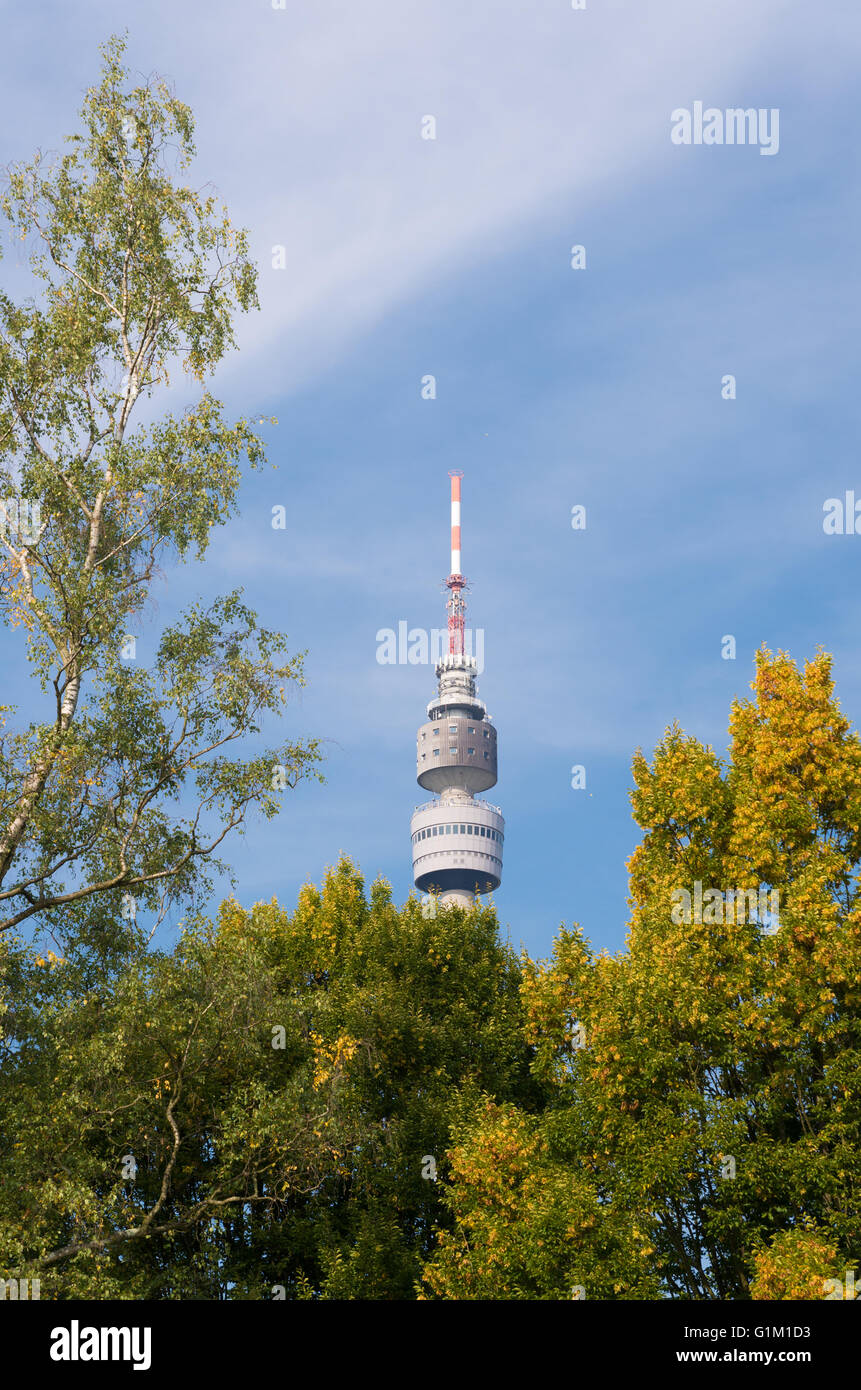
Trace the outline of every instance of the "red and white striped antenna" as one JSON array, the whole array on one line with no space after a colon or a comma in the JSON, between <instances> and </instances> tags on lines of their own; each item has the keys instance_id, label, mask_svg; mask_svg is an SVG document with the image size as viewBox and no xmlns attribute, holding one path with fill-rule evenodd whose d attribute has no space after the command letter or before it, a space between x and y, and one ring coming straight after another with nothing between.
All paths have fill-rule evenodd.
<instances>
[{"instance_id":1,"label":"red and white striped antenna","mask_svg":"<svg viewBox=\"0 0 861 1390\"><path fill-rule=\"evenodd\" d=\"M450 471L451 485L451 571L446 583L450 596L447 606L448 610L449 654L464 656L465 616L465 600L462 594L468 585L461 571L461 481L463 474L459 471Z\"/></svg>"}]
</instances>

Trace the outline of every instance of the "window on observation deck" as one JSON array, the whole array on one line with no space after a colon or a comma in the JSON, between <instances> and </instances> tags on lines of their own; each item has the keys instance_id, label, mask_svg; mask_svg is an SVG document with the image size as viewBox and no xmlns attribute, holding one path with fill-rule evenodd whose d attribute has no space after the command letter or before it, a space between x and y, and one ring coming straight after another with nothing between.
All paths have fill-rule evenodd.
<instances>
[{"instance_id":1,"label":"window on observation deck","mask_svg":"<svg viewBox=\"0 0 861 1390\"><path fill-rule=\"evenodd\" d=\"M468 755L470 756L474 756L475 752L474 748L470 747L469 749L468 747Z\"/></svg>"},{"instance_id":2,"label":"window on observation deck","mask_svg":"<svg viewBox=\"0 0 861 1390\"><path fill-rule=\"evenodd\" d=\"M440 749L436 747L433 751L433 756L435 757L439 757L440 755Z\"/></svg>"},{"instance_id":3,"label":"window on observation deck","mask_svg":"<svg viewBox=\"0 0 861 1390\"><path fill-rule=\"evenodd\" d=\"M457 734L457 724L449 724L449 730L450 734Z\"/></svg>"}]
</instances>

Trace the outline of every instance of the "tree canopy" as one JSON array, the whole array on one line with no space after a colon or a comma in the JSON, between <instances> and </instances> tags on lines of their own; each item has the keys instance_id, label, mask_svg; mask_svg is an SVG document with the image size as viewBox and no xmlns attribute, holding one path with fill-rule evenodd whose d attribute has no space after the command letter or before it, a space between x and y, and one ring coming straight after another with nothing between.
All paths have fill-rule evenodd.
<instances>
[{"instance_id":1,"label":"tree canopy","mask_svg":"<svg viewBox=\"0 0 861 1390\"><path fill-rule=\"evenodd\" d=\"M212 530L235 516L242 466L262 467L264 443L247 418L231 423L204 384L233 343L233 317L256 306L256 278L244 232L233 227L224 209L185 181L194 154L192 113L158 77L136 87L122 64L123 39L106 44L101 81L84 98L80 127L63 155L12 167L0 206L11 235L27 247L35 293L21 304L0 291L0 607L8 629L20 628L22 665L29 661L33 718L16 723L8 706L0 738L0 930L35 919L61 932L119 932L122 918L144 907L156 923L172 905L205 901L221 843L255 808L268 817L280 810L283 789L316 772L318 745L293 739L240 754L230 746L257 736L303 679L301 656L288 657L285 636L263 629L237 591L191 609L161 634L150 666L133 659L135 626L141 622L160 565L205 555ZM197 397L181 414L154 414L173 371ZM149 419L134 425L135 409L144 403Z\"/></svg>"},{"instance_id":2,"label":"tree canopy","mask_svg":"<svg viewBox=\"0 0 861 1390\"><path fill-rule=\"evenodd\" d=\"M755 1297L823 1297L823 1279L840 1277L858 1259L861 1209L857 1159L861 1134L861 840L861 743L836 703L828 656L819 655L801 670L786 656L759 653L753 699L733 704L726 760L673 725L649 762L641 753L634 760L633 812L644 835L629 864L632 912L626 951L595 954L580 930L561 930L548 962L526 962L522 989L535 1075L547 1089L539 1115L489 1102L473 1111L458 1134L446 1200L458 1224L443 1234L426 1276L428 1291L442 1297L554 1297L736 1299ZM673 911L684 891L692 904L689 914Z\"/></svg>"},{"instance_id":3,"label":"tree canopy","mask_svg":"<svg viewBox=\"0 0 861 1390\"><path fill-rule=\"evenodd\" d=\"M0 1249L33 1278L40 1275L45 1297L222 1298L307 1297L412 1298L423 1260L434 1246L454 1113L465 1096L487 1094L528 1103L533 1090L523 1033L519 961L498 939L493 911L453 909L427 918L415 898L398 911L384 882L375 884L368 899L358 872L344 859L318 890L307 886L292 916L272 902L245 912L233 899L223 903L216 922L194 921L173 953L130 949L123 964L95 971L89 947L61 959L23 944L7 951L5 1036L0 1074Z\"/></svg>"},{"instance_id":4,"label":"tree canopy","mask_svg":"<svg viewBox=\"0 0 861 1390\"><path fill-rule=\"evenodd\" d=\"M430 909L412 898L398 909L384 881L366 890L358 870L344 858L318 888L306 885L292 914L274 902L244 909L233 899L189 923L175 951L155 951L129 933L123 957L97 960L92 943L78 941L64 958L8 938L4 972L5 1035L0 1073L0 1242L22 1275L39 1275L54 1297L450 1299L772 1299L842 1297L858 1255L861 948L857 822L861 744L836 702L826 655L798 669L788 657L760 652L753 699L734 704L726 759L672 726L650 760L635 756L632 803L643 837L630 862L631 916L627 945L619 953L595 952L579 927L560 929L550 960L535 960L502 944L492 907ZM682 889L694 905L688 915L673 910Z\"/></svg>"}]
</instances>

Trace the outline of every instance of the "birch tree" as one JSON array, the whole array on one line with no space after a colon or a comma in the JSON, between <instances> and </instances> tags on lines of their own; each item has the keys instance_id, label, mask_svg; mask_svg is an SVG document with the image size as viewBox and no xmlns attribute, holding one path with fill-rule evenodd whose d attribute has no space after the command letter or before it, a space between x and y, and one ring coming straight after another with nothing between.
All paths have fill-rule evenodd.
<instances>
[{"instance_id":1,"label":"birch tree","mask_svg":"<svg viewBox=\"0 0 861 1390\"><path fill-rule=\"evenodd\" d=\"M257 808L267 817L279 811L283 790L316 773L317 744L291 741L262 751L255 737L303 679L301 657L288 657L285 637L261 627L238 591L191 609L162 633L151 665L129 661L127 638L140 624L156 577L165 565L204 557L212 531L235 515L241 472L264 464L264 444L247 418L230 423L206 383L234 341L233 317L258 306L246 232L234 228L214 195L187 182L194 151L192 114L160 77L135 85L123 65L125 41L114 36L103 48L101 81L84 96L80 128L61 155L11 167L0 207L13 240L22 243L33 276L33 294L19 303L0 289L0 607L21 643L12 659L28 663L34 691L24 722L3 705L0 735L0 930L28 922L109 926L145 907L158 918L173 904L204 892L221 842ZM180 412L159 414L156 403L171 375L186 378L195 402ZM254 737L256 752L231 747Z\"/></svg>"}]
</instances>

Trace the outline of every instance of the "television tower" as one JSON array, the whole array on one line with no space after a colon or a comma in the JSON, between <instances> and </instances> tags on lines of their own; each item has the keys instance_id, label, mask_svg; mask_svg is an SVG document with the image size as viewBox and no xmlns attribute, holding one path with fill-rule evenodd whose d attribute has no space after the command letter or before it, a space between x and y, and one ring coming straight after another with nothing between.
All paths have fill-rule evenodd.
<instances>
[{"instance_id":1,"label":"television tower","mask_svg":"<svg viewBox=\"0 0 861 1390\"><path fill-rule=\"evenodd\" d=\"M445 583L448 590L448 650L435 665L439 693L427 706L427 721L419 728L417 738L417 782L436 797L416 808L411 821L414 884L419 891L437 897L440 902L472 907L477 895L495 890L501 882L504 820L498 807L474 797L497 782L497 733L482 701L476 697L477 659L465 653L464 592L468 584L461 571L461 472L451 472L451 571Z\"/></svg>"}]
</instances>

